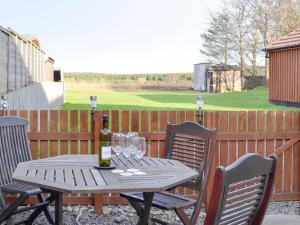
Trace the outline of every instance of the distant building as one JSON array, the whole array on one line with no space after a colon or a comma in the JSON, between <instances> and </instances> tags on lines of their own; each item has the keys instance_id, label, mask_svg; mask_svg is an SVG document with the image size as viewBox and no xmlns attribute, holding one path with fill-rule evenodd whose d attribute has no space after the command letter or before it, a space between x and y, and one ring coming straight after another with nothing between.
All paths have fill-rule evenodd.
<instances>
[{"instance_id":1,"label":"distant building","mask_svg":"<svg viewBox=\"0 0 300 225\"><path fill-rule=\"evenodd\" d=\"M22 35L10 28L6 29L0 26L0 96L6 96L9 101L8 105L10 109L48 109L57 108L63 104L63 97L64 95L63 84L53 83L54 79L54 61L51 57L46 60L45 52L41 48L40 42L36 36L32 35Z\"/></svg>"},{"instance_id":2,"label":"distant building","mask_svg":"<svg viewBox=\"0 0 300 225\"><path fill-rule=\"evenodd\" d=\"M242 83L240 71L238 66L233 65L204 63L194 64L194 90L205 92L222 92L241 91L242 87Z\"/></svg>"},{"instance_id":3,"label":"distant building","mask_svg":"<svg viewBox=\"0 0 300 225\"><path fill-rule=\"evenodd\" d=\"M54 73L55 69L54 66L55 60L50 57L48 57L48 58L45 62L45 67L46 79L49 81L54 81Z\"/></svg>"},{"instance_id":4,"label":"distant building","mask_svg":"<svg viewBox=\"0 0 300 225\"><path fill-rule=\"evenodd\" d=\"M268 45L266 49L267 55L269 59L269 99L271 103L282 105L292 106L296 106L300 107L300 28L282 37Z\"/></svg>"},{"instance_id":5,"label":"distant building","mask_svg":"<svg viewBox=\"0 0 300 225\"><path fill-rule=\"evenodd\" d=\"M256 69L257 70L255 75L254 73L253 75L252 67L250 66L245 66L245 70L244 74L245 78L247 76L265 76L265 67L263 66L257 66Z\"/></svg>"},{"instance_id":6,"label":"distant building","mask_svg":"<svg viewBox=\"0 0 300 225\"><path fill-rule=\"evenodd\" d=\"M267 81L266 80L265 71L265 67L263 66L257 66L256 69L256 73L253 73L253 68L250 66L246 66L245 68L244 75L243 88L243 89L250 90L260 86L266 86Z\"/></svg>"}]
</instances>

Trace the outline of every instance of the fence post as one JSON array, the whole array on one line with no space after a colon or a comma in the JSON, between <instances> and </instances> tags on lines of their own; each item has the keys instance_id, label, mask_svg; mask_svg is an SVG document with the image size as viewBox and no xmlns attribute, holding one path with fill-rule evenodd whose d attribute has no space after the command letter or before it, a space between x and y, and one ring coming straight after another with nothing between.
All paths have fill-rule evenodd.
<instances>
[{"instance_id":1,"label":"fence post","mask_svg":"<svg viewBox=\"0 0 300 225\"><path fill-rule=\"evenodd\" d=\"M92 109L91 114L91 129L93 133L93 143L92 147L93 151L93 154L99 154L99 134L101 129L101 125L102 111L93 111ZM101 214L103 214L103 203L104 201L103 194L94 194L94 204L95 212L100 215Z\"/></svg>"}]
</instances>

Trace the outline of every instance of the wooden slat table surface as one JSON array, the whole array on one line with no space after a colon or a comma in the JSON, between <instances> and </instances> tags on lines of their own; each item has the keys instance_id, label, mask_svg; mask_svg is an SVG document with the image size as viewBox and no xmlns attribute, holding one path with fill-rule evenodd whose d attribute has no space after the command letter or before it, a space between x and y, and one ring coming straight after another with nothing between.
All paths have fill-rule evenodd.
<instances>
[{"instance_id":1,"label":"wooden slat table surface","mask_svg":"<svg viewBox=\"0 0 300 225\"><path fill-rule=\"evenodd\" d=\"M55 201L55 225L61 225L63 220L63 213L62 209L63 197L63 193L96 193L129 192L143 192L144 198L144 210L139 216L138 225L144 225L148 224L149 216L154 193L165 190L183 183L199 176L197 172L176 160L152 158L143 158L140 165L137 160L131 158L127 160L121 157L120 160L120 168L126 169L128 164L130 168L135 167L146 173L145 175L134 175L126 177L112 172L112 170L99 170L94 167L98 164L98 155L64 155L61 156L20 163L13 175L13 180L17 182L33 185L41 188L52 194L47 198L50 202ZM116 165L117 160L114 157L111 164Z\"/></svg>"},{"instance_id":2,"label":"wooden slat table surface","mask_svg":"<svg viewBox=\"0 0 300 225\"><path fill-rule=\"evenodd\" d=\"M175 160L152 158L143 158L141 162L143 166L139 166L137 160L130 158L128 162L126 159L121 157L120 163L120 167L125 169L127 164L132 165L137 168L146 173L146 175L135 175L127 177L112 173L111 170L99 170L94 168L94 165L97 165L98 156L94 155L65 155L46 159L36 160L28 162L20 163L13 175L13 179L18 182L34 185L49 190L71 193L95 193L128 192L155 192L164 190L182 183L198 176L198 173L181 163ZM116 160L114 157L112 163L116 164Z\"/></svg>"}]
</instances>

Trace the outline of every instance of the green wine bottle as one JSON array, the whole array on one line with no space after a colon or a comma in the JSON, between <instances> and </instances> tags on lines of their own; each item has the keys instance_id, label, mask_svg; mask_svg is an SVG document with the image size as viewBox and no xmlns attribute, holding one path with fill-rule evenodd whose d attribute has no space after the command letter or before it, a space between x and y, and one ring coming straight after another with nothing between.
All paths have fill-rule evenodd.
<instances>
[{"instance_id":1,"label":"green wine bottle","mask_svg":"<svg viewBox=\"0 0 300 225\"><path fill-rule=\"evenodd\" d=\"M109 129L108 128L108 117L107 115L103 115L102 122L102 129L99 135L99 148L100 146L99 153L99 167L110 167L111 159L111 133Z\"/></svg>"}]
</instances>

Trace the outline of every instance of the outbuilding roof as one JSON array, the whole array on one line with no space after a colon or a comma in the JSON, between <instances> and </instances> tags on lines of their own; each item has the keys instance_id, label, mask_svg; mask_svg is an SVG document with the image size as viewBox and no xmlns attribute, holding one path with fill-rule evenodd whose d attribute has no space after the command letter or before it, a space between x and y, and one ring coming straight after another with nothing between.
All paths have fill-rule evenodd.
<instances>
[{"instance_id":1,"label":"outbuilding roof","mask_svg":"<svg viewBox=\"0 0 300 225\"><path fill-rule=\"evenodd\" d=\"M238 66L234 65L222 64L213 64L209 66L209 70L216 71L234 71L239 70Z\"/></svg>"},{"instance_id":2,"label":"outbuilding roof","mask_svg":"<svg viewBox=\"0 0 300 225\"><path fill-rule=\"evenodd\" d=\"M300 27L292 32L276 40L269 44L266 48L267 51L277 50L282 49L296 47L300 47Z\"/></svg>"}]
</instances>

